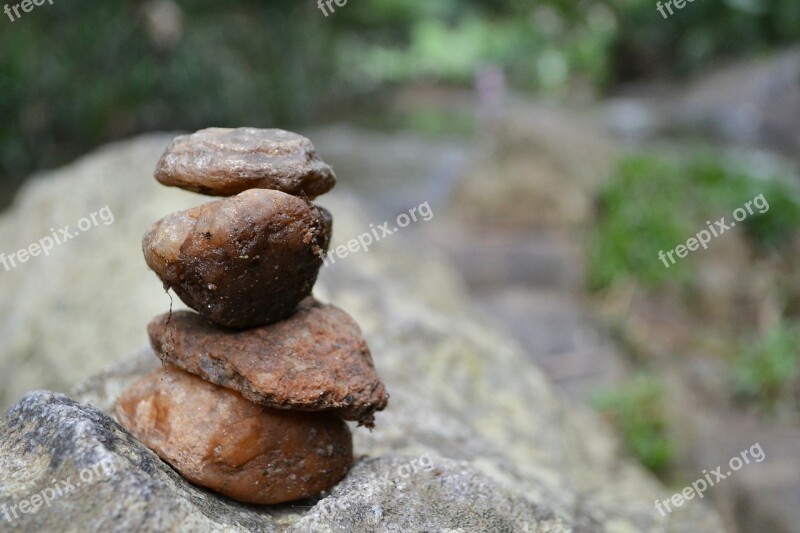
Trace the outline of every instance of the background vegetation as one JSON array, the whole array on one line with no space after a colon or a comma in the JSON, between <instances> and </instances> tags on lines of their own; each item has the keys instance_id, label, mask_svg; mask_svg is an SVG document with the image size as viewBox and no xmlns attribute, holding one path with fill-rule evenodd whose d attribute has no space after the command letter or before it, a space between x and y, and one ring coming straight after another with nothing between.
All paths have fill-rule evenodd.
<instances>
[{"instance_id":1,"label":"background vegetation","mask_svg":"<svg viewBox=\"0 0 800 533\"><path fill-rule=\"evenodd\" d=\"M687 285L697 277L692 268L694 256L690 255L667 268L658 258L659 251L669 251L707 227L706 221L714 221L725 215L728 224L733 220L732 212L746 202L763 193L769 207L769 216L762 216L758 209L741 223L754 254L764 257L781 252L792 239L796 238L800 224L800 190L788 175L762 176L733 157L701 151L694 154L681 154L673 158L643 154L624 157L598 199L599 224L590 239L590 283L594 289L604 289L616 282L634 280L650 287L656 287L669 280L681 280Z\"/></svg>"},{"instance_id":2,"label":"background vegetation","mask_svg":"<svg viewBox=\"0 0 800 533\"><path fill-rule=\"evenodd\" d=\"M476 69L487 62L504 68L513 87L565 98L576 85L593 94L611 89L618 81L664 75L684 75L705 67L712 60L745 50L756 52L795 41L800 37L800 13L792 0L737 0L697 1L666 24L650 0L361 0L347 4L326 19L311 0L300 2L269 0L237 0L221 4L207 0L93 2L88 0L74 0L41 6L13 23L4 18L0 41L0 181L11 189L34 169L58 165L98 144L146 130L196 129L209 124L239 124L296 126L314 121L331 109L349 109L346 104L397 83L471 84ZM165 5L179 7L180 21L170 28Z\"/></svg>"},{"instance_id":3,"label":"background vegetation","mask_svg":"<svg viewBox=\"0 0 800 533\"><path fill-rule=\"evenodd\" d=\"M640 153L623 157L598 196L594 229L588 240L588 280L598 296L614 294L616 287L633 287L656 308L664 306L663 316L650 322L652 328L667 327L675 304L691 324L692 332L683 344L670 346L670 364L680 368L697 355L719 362L723 391L705 391L709 403L753 411L768 418L797 412L800 407L800 294L797 289L796 262L800 232L800 190L790 174L768 173L730 152L702 148L688 154L685 149L678 152ZM654 364L656 355L644 349L635 365L650 372L597 396L595 404L618 428L631 453L654 472L668 479L675 454L674 440L664 413L668 402ZM762 214L757 209L730 232L712 238L707 251L700 248L667 269L658 257L659 250L670 251L724 215L730 224L733 211L762 193L770 208ZM738 276L734 286L727 286L722 297L705 280L711 279L703 270L708 259L723 264ZM627 316L617 316L625 338L633 331ZM715 322L708 312L710 302L725 318ZM737 248L738 256L725 256L725 246ZM766 325L758 316L772 316ZM737 314L745 314L745 320L737 320Z\"/></svg>"}]
</instances>

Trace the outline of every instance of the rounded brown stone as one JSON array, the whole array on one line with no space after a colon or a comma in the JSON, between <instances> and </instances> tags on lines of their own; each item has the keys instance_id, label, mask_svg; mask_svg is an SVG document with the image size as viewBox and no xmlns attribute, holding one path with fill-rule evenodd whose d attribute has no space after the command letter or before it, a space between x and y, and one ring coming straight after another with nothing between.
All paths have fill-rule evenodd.
<instances>
[{"instance_id":1,"label":"rounded brown stone","mask_svg":"<svg viewBox=\"0 0 800 533\"><path fill-rule=\"evenodd\" d=\"M351 433L343 420L331 413L312 413L271 409L250 402L234 391L212 384L171 365L149 374L132 385L119 399L116 406L117 417L122 426L190 481L242 502L257 504L274 504L310 497L330 488L345 476L353 461Z\"/></svg>"},{"instance_id":2,"label":"rounded brown stone","mask_svg":"<svg viewBox=\"0 0 800 533\"><path fill-rule=\"evenodd\" d=\"M312 143L301 135L278 129L236 128L208 128L195 133L176 137L167 148L156 166L155 178L163 184L205 194L219 196L229 196L254 188L278 190L292 195L305 196L311 199L328 191L335 185L335 176L332 169L319 158Z\"/></svg>"},{"instance_id":3,"label":"rounded brown stone","mask_svg":"<svg viewBox=\"0 0 800 533\"><path fill-rule=\"evenodd\" d=\"M247 399L274 408L310 410L335 410L343 419L356 420L368 427L374 426L374 413L385 408L388 402L386 389L376 373L370 352L358 325L346 312L332 305L324 305L309 297L286 319L269 325L242 331L232 331L216 326L196 313L181 311L156 317L147 327L153 349L162 360L195 374L210 382L238 391Z\"/></svg>"},{"instance_id":4,"label":"rounded brown stone","mask_svg":"<svg viewBox=\"0 0 800 533\"><path fill-rule=\"evenodd\" d=\"M252 189L232 197L208 203L192 209L171 214L154 224L142 240L146 263L187 305L220 325L232 328L254 327L277 321L289 315L301 300L310 294L329 243L331 222L328 214L304 199L274 190Z\"/></svg>"}]
</instances>

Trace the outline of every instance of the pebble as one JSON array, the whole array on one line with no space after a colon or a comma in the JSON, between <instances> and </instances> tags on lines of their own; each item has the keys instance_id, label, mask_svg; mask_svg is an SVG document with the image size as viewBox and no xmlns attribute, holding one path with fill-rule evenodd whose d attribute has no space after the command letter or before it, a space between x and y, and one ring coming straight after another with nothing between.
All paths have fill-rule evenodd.
<instances>
[{"instance_id":1,"label":"pebble","mask_svg":"<svg viewBox=\"0 0 800 533\"><path fill-rule=\"evenodd\" d=\"M169 215L154 224L142 240L146 263L159 277L167 288L172 288L185 304L220 325L231 328L257 327L280 320L291 314L302 299L310 295L330 239L331 223L330 215L304 199L274 190L252 189L240 194Z\"/></svg>"},{"instance_id":2,"label":"pebble","mask_svg":"<svg viewBox=\"0 0 800 533\"><path fill-rule=\"evenodd\" d=\"M310 140L298 134L278 129L236 128L208 128L189 135L178 136L170 143L157 165L154 177L162 184L214 196L231 196L249 189L271 189L311 199L332 189L336 181L334 172L317 154Z\"/></svg>"},{"instance_id":3,"label":"pebble","mask_svg":"<svg viewBox=\"0 0 800 533\"><path fill-rule=\"evenodd\" d=\"M242 502L254 504L275 504L310 497L330 488L345 476L353 461L352 436L345 422L331 412L313 413L272 409L250 402L236 392L207 382L175 367L168 365L143 377L123 393L116 405L117 418L127 430L190 481Z\"/></svg>"},{"instance_id":4,"label":"pebble","mask_svg":"<svg viewBox=\"0 0 800 533\"><path fill-rule=\"evenodd\" d=\"M345 420L355 420L371 428L374 423L374 413L385 408L389 399L386 389L376 373L370 351L358 325L347 313L335 306L322 304L309 297L299 307L297 311L285 320L258 328L241 331L231 331L217 326L192 311L181 311L156 317L147 328L154 352L164 361L197 375L205 380L237 391L249 400L269 407L310 411L334 410Z\"/></svg>"}]
</instances>

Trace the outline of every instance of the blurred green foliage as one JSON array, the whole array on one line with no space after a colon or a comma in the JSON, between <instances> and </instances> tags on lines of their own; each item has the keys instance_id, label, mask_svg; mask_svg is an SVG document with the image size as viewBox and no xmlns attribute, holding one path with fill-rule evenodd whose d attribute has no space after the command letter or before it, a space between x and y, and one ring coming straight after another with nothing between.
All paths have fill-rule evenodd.
<instances>
[{"instance_id":1,"label":"blurred green foliage","mask_svg":"<svg viewBox=\"0 0 800 533\"><path fill-rule=\"evenodd\" d=\"M668 432L668 425L664 405L662 384L653 376L643 373L614 390L607 390L596 393L591 401L595 407L609 419L622 435L627 446L636 459L656 474L665 475L674 459L675 451L674 444Z\"/></svg>"},{"instance_id":2,"label":"blurred green foliage","mask_svg":"<svg viewBox=\"0 0 800 533\"><path fill-rule=\"evenodd\" d=\"M649 284L656 284L671 278L685 278L688 272L685 262L678 262L667 270L658 259L658 250L670 250L697 231L684 212L685 192L682 188L683 175L679 167L656 158L644 156L633 156L622 159L614 175L598 197L599 219L590 238L589 249L589 284L596 289L606 288L619 278L634 278Z\"/></svg>"},{"instance_id":3,"label":"blurred green foliage","mask_svg":"<svg viewBox=\"0 0 800 533\"><path fill-rule=\"evenodd\" d=\"M51 165L103 141L153 129L196 129L210 125L273 124L310 118L320 97L313 88L330 86L336 71L328 45L330 33L320 19L304 17L302 5L277 6L277 2L235 2L221 10L217 2L194 0L182 2L185 20L181 37L169 50L157 47L148 34L141 2L129 1L106 3L77 0L44 5L14 22L0 21L4 26L0 38L0 110L4 119L0 128L0 174L18 176L35 168Z\"/></svg>"},{"instance_id":4,"label":"blurred green foliage","mask_svg":"<svg viewBox=\"0 0 800 533\"><path fill-rule=\"evenodd\" d=\"M487 18L486 13L466 3L452 2L454 9L440 18L424 18L411 24L401 46L397 42L369 43L355 39L345 53L364 77L375 83L423 80L463 84L471 81L480 64L493 64L504 68L514 86L553 92L564 88L571 79L577 76L585 77L593 86L600 86L606 81L609 50L613 40L615 24L611 11L596 2L593 15L569 19L563 11L553 7L554 2L542 2L536 10L529 8L514 16Z\"/></svg>"},{"instance_id":5,"label":"blurred green foliage","mask_svg":"<svg viewBox=\"0 0 800 533\"><path fill-rule=\"evenodd\" d=\"M639 281L648 286L656 286L668 280L685 281L692 279L692 254L667 268L659 258L658 252L671 250L707 227L706 221L715 221L724 215L730 223L733 211L762 193L769 207L763 215L755 205L753 214L740 223L757 253L764 253L778 248L800 230L800 194L790 181L783 179L768 179L755 175L726 156L698 152L694 156L671 159L647 155L635 155L622 158L616 171L599 195L597 221L589 242L589 283L593 289L605 289L618 280L630 279ZM694 254L701 254L705 251L700 248Z\"/></svg>"},{"instance_id":6,"label":"blurred green foliage","mask_svg":"<svg viewBox=\"0 0 800 533\"><path fill-rule=\"evenodd\" d=\"M736 391L742 399L755 403L767 412L774 412L779 403L795 404L800 397L800 327L796 324L791 324L784 322L767 333L744 345L739 356L735 359L733 367Z\"/></svg>"},{"instance_id":7,"label":"blurred green foliage","mask_svg":"<svg viewBox=\"0 0 800 533\"><path fill-rule=\"evenodd\" d=\"M620 22L614 52L614 70L619 78L632 78L657 74L691 74L704 70L714 58L761 53L773 47L797 42L800 38L800 11L795 0L695 0L665 19L656 11L656 0L614 0Z\"/></svg>"},{"instance_id":8,"label":"blurred green foliage","mask_svg":"<svg viewBox=\"0 0 800 533\"><path fill-rule=\"evenodd\" d=\"M174 44L159 45L147 20L158 1L120 0L113 2L73 1L42 5L15 22L0 18L0 178L16 180L38 168L56 165L102 142L149 130L195 129L211 125L295 126L368 105L375 99L363 98L390 84L420 82L471 84L477 68L486 63L503 67L512 86L556 95L575 82L599 90L621 78L665 72L679 73L701 68L717 56L794 42L800 34L800 12L791 0L694 2L668 20L661 19L652 0L364 0L350 2L326 18L312 1L238 0L222 4L208 0L176 0L183 22Z\"/></svg>"}]
</instances>

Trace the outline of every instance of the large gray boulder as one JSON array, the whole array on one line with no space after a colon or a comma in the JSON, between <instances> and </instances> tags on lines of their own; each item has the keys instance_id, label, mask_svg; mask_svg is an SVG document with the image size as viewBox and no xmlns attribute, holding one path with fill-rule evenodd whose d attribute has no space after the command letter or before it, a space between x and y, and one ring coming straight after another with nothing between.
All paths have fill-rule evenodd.
<instances>
[{"instance_id":1,"label":"large gray boulder","mask_svg":"<svg viewBox=\"0 0 800 533\"><path fill-rule=\"evenodd\" d=\"M702 502L693 500L663 519L654 508L654 500L669 498L669 492L634 462L624 457L610 431L595 415L562 399L514 343L489 327L473 302L465 297L452 271L434 259L437 253L426 248L402 249L399 238L380 242L367 253L353 254L324 269L315 294L348 310L360 324L371 347L378 371L392 395L389 408L377 416L375 430L355 429L356 466L343 481L321 499L267 509L241 505L192 486L124 431L111 417L113 402L129 382L160 363L147 348L112 364L111 369L80 384L66 395L41 391L26 394L0 421L0 523L12 531L595 531L721 531L719 520ZM0 226L2 243L28 243L49 224L65 224L107 204L117 217L113 225L95 228L48 256L13 270L13 282L0 275L5 304L0 319L5 347L1 361L6 398L18 397L31 388L51 387L66 392L69 384L143 343L146 320L170 305L155 277L144 268L139 249L139 235L155 218L203 200L199 197L153 186L149 173L169 138L149 135L106 148L31 185ZM374 224L353 197L338 192L320 199L335 214L335 241L345 242ZM8 229L11 220L21 236Z\"/></svg>"},{"instance_id":2,"label":"large gray boulder","mask_svg":"<svg viewBox=\"0 0 800 533\"><path fill-rule=\"evenodd\" d=\"M172 136L158 135L139 138L129 143L109 145L65 167L40 174L27 182L11 207L0 216L0 252L8 256L55 233L60 238L63 227L72 235L80 220L108 206L114 221L108 224L97 214L98 224L59 245L7 271L0 263L0 340L0 408L5 409L31 389L44 388L62 392L147 342L144 326L152 317L168 308L170 301L154 274L147 269L141 253L141 237L151 224L168 213L208 201L206 197L161 186L151 177L156 162ZM176 297L176 309L182 305Z\"/></svg>"}]
</instances>

